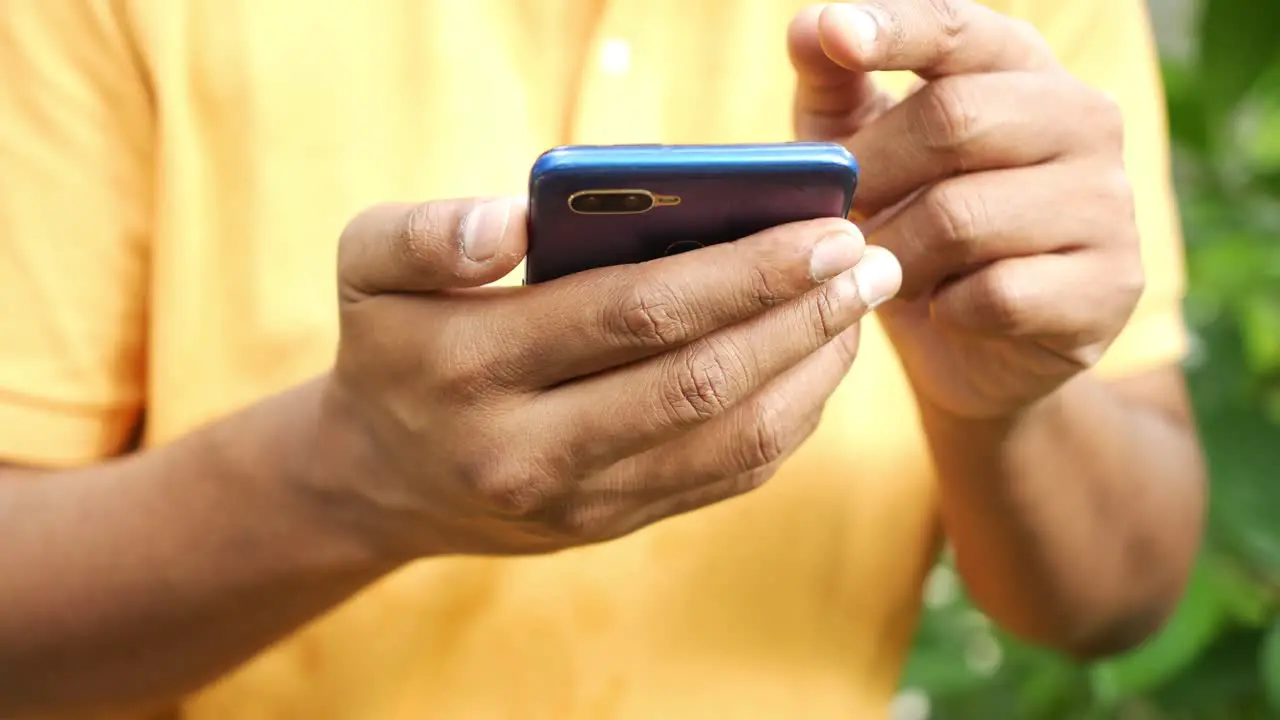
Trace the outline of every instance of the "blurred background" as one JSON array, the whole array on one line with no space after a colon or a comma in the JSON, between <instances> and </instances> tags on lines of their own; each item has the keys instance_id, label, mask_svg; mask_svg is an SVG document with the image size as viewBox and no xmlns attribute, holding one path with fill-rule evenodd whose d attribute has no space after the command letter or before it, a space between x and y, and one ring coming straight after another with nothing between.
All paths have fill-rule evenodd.
<instances>
[{"instance_id":1,"label":"blurred background","mask_svg":"<svg viewBox=\"0 0 1280 720\"><path fill-rule=\"evenodd\" d=\"M1082 668L1004 638L966 600L945 559L925 587L927 608L896 706L896 720L1015 718L1022 720L1249 720L1280 717L1280 0L1150 0L1162 51L1179 193L1188 252L1190 290L1186 308L1195 341L1187 366L1213 478L1208 536L1192 584L1174 619L1160 636L1128 656Z\"/></svg>"}]
</instances>

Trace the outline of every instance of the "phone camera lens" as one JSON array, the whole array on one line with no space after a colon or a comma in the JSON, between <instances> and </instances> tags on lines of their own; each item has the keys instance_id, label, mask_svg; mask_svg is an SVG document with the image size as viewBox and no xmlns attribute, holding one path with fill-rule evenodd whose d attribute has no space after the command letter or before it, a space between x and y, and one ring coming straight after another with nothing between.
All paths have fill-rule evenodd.
<instances>
[{"instance_id":1,"label":"phone camera lens","mask_svg":"<svg viewBox=\"0 0 1280 720\"><path fill-rule=\"evenodd\" d=\"M575 211L581 213L599 213L602 209L602 201L599 195L592 194L580 194L571 198L570 203L570 207Z\"/></svg>"},{"instance_id":2,"label":"phone camera lens","mask_svg":"<svg viewBox=\"0 0 1280 720\"><path fill-rule=\"evenodd\" d=\"M570 206L575 212L586 214L642 213L650 209L653 205L653 199L646 194L637 193L589 192L573 196L570 201Z\"/></svg>"}]
</instances>

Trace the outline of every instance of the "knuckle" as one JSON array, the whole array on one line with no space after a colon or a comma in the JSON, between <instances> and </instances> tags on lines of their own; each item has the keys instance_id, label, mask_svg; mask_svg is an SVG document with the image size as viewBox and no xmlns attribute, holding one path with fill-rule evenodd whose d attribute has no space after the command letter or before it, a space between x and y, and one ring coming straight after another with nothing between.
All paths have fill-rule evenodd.
<instances>
[{"instance_id":1,"label":"knuckle","mask_svg":"<svg viewBox=\"0 0 1280 720\"><path fill-rule=\"evenodd\" d=\"M1132 225L1136 218L1136 200L1134 191L1127 172L1123 165L1117 164L1112 170L1104 175L1105 191L1107 198L1114 206L1123 219ZM1131 238L1136 241L1137 233L1130 233Z\"/></svg>"},{"instance_id":2,"label":"knuckle","mask_svg":"<svg viewBox=\"0 0 1280 720\"><path fill-rule=\"evenodd\" d=\"M1124 115L1122 106L1114 96L1108 93L1092 90L1098 118L1105 126L1114 130L1122 130L1124 125Z\"/></svg>"},{"instance_id":3,"label":"knuckle","mask_svg":"<svg viewBox=\"0 0 1280 720\"><path fill-rule=\"evenodd\" d=\"M817 430L820 425L825 409L825 399L822 404L812 412L807 415L798 426L797 435L797 447L809 439Z\"/></svg>"},{"instance_id":4,"label":"knuckle","mask_svg":"<svg viewBox=\"0 0 1280 720\"><path fill-rule=\"evenodd\" d=\"M944 183L935 186L927 191L923 199L923 206L928 218L928 225L937 238L941 239L950 252L957 255L956 259L963 261L969 254L969 250L980 238L981 230L986 220L987 210L980 195L960 190L954 185Z\"/></svg>"},{"instance_id":5,"label":"knuckle","mask_svg":"<svg viewBox=\"0 0 1280 720\"><path fill-rule=\"evenodd\" d=\"M785 284L776 271L756 266L751 268L749 275L749 285L753 304L757 307L766 309L774 307L789 299L792 294L785 291Z\"/></svg>"},{"instance_id":6,"label":"knuckle","mask_svg":"<svg viewBox=\"0 0 1280 720\"><path fill-rule=\"evenodd\" d=\"M1010 35L1021 45L1037 51L1050 52L1050 47L1042 32L1031 22L1022 18L1007 18Z\"/></svg>"},{"instance_id":7,"label":"knuckle","mask_svg":"<svg viewBox=\"0 0 1280 720\"><path fill-rule=\"evenodd\" d=\"M673 379L665 395L667 408L673 420L679 424L690 424L702 422L722 413L732 405L735 392L735 378L742 378L744 374L741 362L735 360L737 353L725 343L703 340L694 345L678 359L673 360Z\"/></svg>"},{"instance_id":8,"label":"knuckle","mask_svg":"<svg viewBox=\"0 0 1280 720\"><path fill-rule=\"evenodd\" d=\"M398 231L396 239L396 250L401 261L412 267L429 267L435 264L439 248L447 241L445 228L448 220L441 205L437 203L420 203L415 205L406 213Z\"/></svg>"},{"instance_id":9,"label":"knuckle","mask_svg":"<svg viewBox=\"0 0 1280 720\"><path fill-rule=\"evenodd\" d=\"M945 78L929 84L922 93L923 102L918 119L919 131L926 148L936 153L955 155L959 161L963 159L963 152L976 135L980 120L976 105L965 90L964 78Z\"/></svg>"},{"instance_id":10,"label":"knuckle","mask_svg":"<svg viewBox=\"0 0 1280 720\"><path fill-rule=\"evenodd\" d=\"M526 517L544 509L549 504L549 496L540 485L529 483L517 483L490 492L486 496L490 504L501 513L517 517Z\"/></svg>"},{"instance_id":11,"label":"knuckle","mask_svg":"<svg viewBox=\"0 0 1280 720\"><path fill-rule=\"evenodd\" d=\"M1123 109L1117 99L1112 95L1089 88L1088 90L1093 99L1090 115L1096 119L1096 131L1103 140L1107 141L1106 147L1122 152L1124 147L1125 139L1125 119Z\"/></svg>"},{"instance_id":12,"label":"knuckle","mask_svg":"<svg viewBox=\"0 0 1280 720\"><path fill-rule=\"evenodd\" d=\"M1145 292L1147 284L1146 271L1139 255L1135 254L1126 264L1128 269L1121 274L1118 283L1119 292L1125 305L1131 311Z\"/></svg>"},{"instance_id":13,"label":"knuckle","mask_svg":"<svg viewBox=\"0 0 1280 720\"><path fill-rule=\"evenodd\" d=\"M976 287L974 301L974 312L984 318L995 327L1008 329L1020 326L1024 319L1024 293L1020 285L1015 282L1006 274L991 272Z\"/></svg>"},{"instance_id":14,"label":"knuckle","mask_svg":"<svg viewBox=\"0 0 1280 720\"><path fill-rule=\"evenodd\" d=\"M1109 343L1105 342L1097 342L1075 348L1067 354L1067 359L1080 369L1085 370L1093 368L1101 361L1107 350Z\"/></svg>"},{"instance_id":15,"label":"knuckle","mask_svg":"<svg viewBox=\"0 0 1280 720\"><path fill-rule=\"evenodd\" d=\"M550 478L527 472L518 467L508 467L509 463L498 461L469 468L472 473L482 470L488 471L483 475L473 475L470 481L484 503L501 514L519 518L528 517L544 511L558 498L557 486Z\"/></svg>"},{"instance_id":16,"label":"knuckle","mask_svg":"<svg viewBox=\"0 0 1280 720\"><path fill-rule=\"evenodd\" d=\"M601 535L611 513L609 507L601 503L577 503L556 514L549 523L555 532L563 536L580 539L593 538Z\"/></svg>"},{"instance_id":17,"label":"knuckle","mask_svg":"<svg viewBox=\"0 0 1280 720\"><path fill-rule=\"evenodd\" d=\"M537 499L536 494L529 492L525 476L505 461L499 454L485 449L488 443L476 443L474 451L464 452L454 465L453 476L460 487L472 494L487 506L505 513L519 514L532 510Z\"/></svg>"},{"instance_id":18,"label":"knuckle","mask_svg":"<svg viewBox=\"0 0 1280 720\"><path fill-rule=\"evenodd\" d=\"M812 324L816 329L818 340L823 342L828 341L839 335L845 329L845 325L840 321L840 311L839 300L833 283L827 283L814 293L811 305ZM846 278L839 278L835 282L851 282Z\"/></svg>"},{"instance_id":19,"label":"knuckle","mask_svg":"<svg viewBox=\"0 0 1280 720\"><path fill-rule=\"evenodd\" d=\"M927 0L927 7L936 24L936 41L940 46L941 53L945 56L949 56L961 45L963 36L969 23L970 9L963 0Z\"/></svg>"},{"instance_id":20,"label":"knuckle","mask_svg":"<svg viewBox=\"0 0 1280 720\"><path fill-rule=\"evenodd\" d=\"M647 348L658 348L675 346L687 343L692 334L692 325L682 304L672 289L663 283L652 281L634 285L626 291L614 310L608 312L607 326L611 331L609 335L622 338L625 344Z\"/></svg>"},{"instance_id":21,"label":"knuckle","mask_svg":"<svg viewBox=\"0 0 1280 720\"><path fill-rule=\"evenodd\" d=\"M493 383L487 365L470 353L458 353L441 356L439 348L433 347L426 352L422 363L425 377L431 378L440 393L450 398L467 398L479 395Z\"/></svg>"},{"instance_id":22,"label":"knuckle","mask_svg":"<svg viewBox=\"0 0 1280 720\"><path fill-rule=\"evenodd\" d=\"M763 467L779 461L785 456L789 448L781 420L782 413L776 405L768 402L762 402L757 404L744 431L745 436L743 446L745 469L753 469Z\"/></svg>"},{"instance_id":23,"label":"knuckle","mask_svg":"<svg viewBox=\"0 0 1280 720\"><path fill-rule=\"evenodd\" d=\"M731 496L739 496L761 488L776 474L778 468L776 464L773 464L754 469L738 476L733 484Z\"/></svg>"},{"instance_id":24,"label":"knuckle","mask_svg":"<svg viewBox=\"0 0 1280 720\"><path fill-rule=\"evenodd\" d=\"M830 346L832 350L837 356L842 367L847 370L855 362L860 346L860 331L847 331L839 334L831 341Z\"/></svg>"}]
</instances>

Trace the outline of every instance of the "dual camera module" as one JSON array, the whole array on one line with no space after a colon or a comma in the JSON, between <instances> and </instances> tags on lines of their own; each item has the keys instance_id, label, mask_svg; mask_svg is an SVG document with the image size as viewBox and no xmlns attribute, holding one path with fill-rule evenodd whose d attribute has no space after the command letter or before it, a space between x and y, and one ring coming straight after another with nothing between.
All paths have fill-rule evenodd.
<instances>
[{"instance_id":1,"label":"dual camera module","mask_svg":"<svg viewBox=\"0 0 1280 720\"><path fill-rule=\"evenodd\" d=\"M646 212L654 207L656 203L654 195L645 191L625 190L619 191L613 190L603 191L585 191L576 193L569 198L569 206L575 212L582 214L633 214Z\"/></svg>"}]
</instances>

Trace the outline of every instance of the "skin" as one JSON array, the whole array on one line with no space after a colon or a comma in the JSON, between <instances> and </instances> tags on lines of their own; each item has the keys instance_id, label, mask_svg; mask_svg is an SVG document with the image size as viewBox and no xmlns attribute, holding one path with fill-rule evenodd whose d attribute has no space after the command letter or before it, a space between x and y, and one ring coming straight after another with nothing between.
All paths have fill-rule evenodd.
<instances>
[{"instance_id":1,"label":"skin","mask_svg":"<svg viewBox=\"0 0 1280 720\"><path fill-rule=\"evenodd\" d=\"M1034 28L971 2L883 2L815 7L800 14L789 29L791 54L800 76L796 98L796 128L802 138L844 142L860 160L865 174L856 205L873 242L893 250L905 269L902 292L878 313L913 383L940 480L944 529L970 593L981 607L1009 630L1085 660L1128 649L1155 631L1172 611L1193 565L1204 513L1205 474L1181 371L1174 364L1112 383L1089 371L1127 322L1144 287L1132 196L1123 168L1123 121L1113 101L1065 73ZM913 70L923 82L898 105L879 93L867 73L876 70Z\"/></svg>"},{"instance_id":2,"label":"skin","mask_svg":"<svg viewBox=\"0 0 1280 720\"><path fill-rule=\"evenodd\" d=\"M798 72L797 125L804 137L839 139L858 153L867 174L858 200L877 248L843 219L795 224L740 241L637 266L603 269L524 289L479 288L514 268L525 250L522 202L460 200L374 207L351 222L340 243L341 344L332 372L164 447L75 471L0 470L0 599L0 716L160 705L202 685L407 560L453 554L525 555L603 541L759 486L808 434L857 352L857 323L869 307L903 292L880 310L916 390L943 487L943 521L970 589L987 610L1016 632L1084 657L1128 646L1160 623L1185 580L1198 535L1203 481L1180 378L1172 369L1109 386L1086 370L1127 319L1141 286L1132 218L1114 147L1083 147L1068 119L1118 123L1108 105L1060 71L1027 28L960 1L888 0L870 7L880 32L870 41L836 11L802 13L790 30ZM881 68L915 69L930 83L897 107L875 92L864 73ZM1086 218L1042 217L1041 185L1103 198ZM1034 93L1041 102L1009 105L1009 92Z\"/></svg>"},{"instance_id":3,"label":"skin","mask_svg":"<svg viewBox=\"0 0 1280 720\"><path fill-rule=\"evenodd\" d=\"M779 227L740 241L641 265L602 269L523 289L479 288L513 270L526 251L524 201L497 199L377 206L353 220L340 241L341 343L333 372L166 446L88 469L57 473L10 470L0 478L0 518L7 530L0 557L0 715L159 705L197 688L389 571L413 559L451 555L523 555L600 542L758 487L816 426L824 403L846 374L857 352L857 320L900 286L901 268L888 250L867 248L857 227L840 217Z\"/></svg>"}]
</instances>

